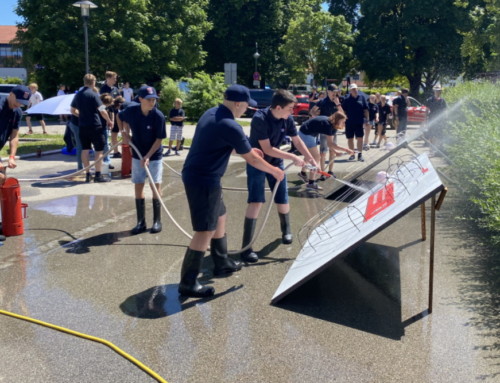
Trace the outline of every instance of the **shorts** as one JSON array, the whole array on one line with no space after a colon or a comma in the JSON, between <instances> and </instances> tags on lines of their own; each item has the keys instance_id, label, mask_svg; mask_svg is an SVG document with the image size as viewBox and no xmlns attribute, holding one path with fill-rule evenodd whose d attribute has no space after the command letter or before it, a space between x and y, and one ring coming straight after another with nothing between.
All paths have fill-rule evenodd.
<instances>
[{"instance_id":1,"label":"shorts","mask_svg":"<svg viewBox=\"0 0 500 383\"><path fill-rule=\"evenodd\" d=\"M386 122L379 122L377 126L377 128L375 134L378 135L378 130L380 125L382 125L382 127L381 136L385 136L386 134Z\"/></svg>"},{"instance_id":2,"label":"shorts","mask_svg":"<svg viewBox=\"0 0 500 383\"><path fill-rule=\"evenodd\" d=\"M141 167L140 160L132 158L132 174L131 179L133 184L144 184L147 177L147 173L145 168ZM149 161L149 170L153 179L153 183L158 184L162 183L163 165L162 160Z\"/></svg>"},{"instance_id":3,"label":"shorts","mask_svg":"<svg viewBox=\"0 0 500 383\"><path fill-rule=\"evenodd\" d=\"M268 184L271 190L274 190L274 187L277 181L271 174L261 171L247 164L247 176L248 198L247 203L265 203L265 180L267 177ZM277 204L288 204L288 192L286 174L285 177L279 184L277 192L273 201ZM283 170L284 168L282 164L278 167Z\"/></svg>"},{"instance_id":4,"label":"shorts","mask_svg":"<svg viewBox=\"0 0 500 383\"><path fill-rule=\"evenodd\" d=\"M82 146L82 150L90 150L93 144L95 151L103 151L106 143L106 138L104 129L101 127L80 127L79 133L80 139Z\"/></svg>"},{"instance_id":5,"label":"shorts","mask_svg":"<svg viewBox=\"0 0 500 383\"><path fill-rule=\"evenodd\" d=\"M328 148L327 139L328 135L324 134L320 134L320 153L328 153L330 150L329 146ZM336 129L334 129L334 133L333 138L335 144L336 142Z\"/></svg>"},{"instance_id":6,"label":"shorts","mask_svg":"<svg viewBox=\"0 0 500 383\"><path fill-rule=\"evenodd\" d=\"M172 125L171 128L170 132L170 136L169 140L181 140L182 138L183 127L182 126Z\"/></svg>"},{"instance_id":7,"label":"shorts","mask_svg":"<svg viewBox=\"0 0 500 383\"><path fill-rule=\"evenodd\" d=\"M368 122L368 123L372 128L376 126L376 124L375 120L371 120L369 121Z\"/></svg>"},{"instance_id":8,"label":"shorts","mask_svg":"<svg viewBox=\"0 0 500 383\"><path fill-rule=\"evenodd\" d=\"M38 121L44 121L44 115L42 114L30 114L26 116L29 117L33 120L34 119Z\"/></svg>"},{"instance_id":9,"label":"shorts","mask_svg":"<svg viewBox=\"0 0 500 383\"><path fill-rule=\"evenodd\" d=\"M358 138L362 138L364 135L363 123L349 123L349 118L346 122L345 135L347 139L351 139L355 137Z\"/></svg>"},{"instance_id":10,"label":"shorts","mask_svg":"<svg viewBox=\"0 0 500 383\"><path fill-rule=\"evenodd\" d=\"M115 123L111 131L113 133L119 133L119 129L117 125Z\"/></svg>"},{"instance_id":11,"label":"shorts","mask_svg":"<svg viewBox=\"0 0 500 383\"><path fill-rule=\"evenodd\" d=\"M299 130L298 133L299 137L300 137L308 149L311 148L316 147L318 143L318 138L315 136L308 135L303 133Z\"/></svg>"},{"instance_id":12,"label":"shorts","mask_svg":"<svg viewBox=\"0 0 500 383\"><path fill-rule=\"evenodd\" d=\"M190 184L184 183L184 186L189 206L193 230L196 232L215 231L216 230L219 217L226 214L226 208L223 201L222 194L222 185L216 185Z\"/></svg>"}]
</instances>

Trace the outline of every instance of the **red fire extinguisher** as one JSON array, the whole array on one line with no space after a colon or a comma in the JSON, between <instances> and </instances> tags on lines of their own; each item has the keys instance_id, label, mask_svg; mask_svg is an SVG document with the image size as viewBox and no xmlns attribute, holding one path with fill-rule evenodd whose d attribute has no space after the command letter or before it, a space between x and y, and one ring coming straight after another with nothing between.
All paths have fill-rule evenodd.
<instances>
[{"instance_id":1,"label":"red fire extinguisher","mask_svg":"<svg viewBox=\"0 0 500 383\"><path fill-rule=\"evenodd\" d=\"M7 236L15 236L22 235L24 232L23 218L26 218L26 209L28 205L21 203L20 186L18 180L15 178L7 178L4 183L0 188L0 198L2 214L2 227L3 235Z\"/></svg>"}]
</instances>

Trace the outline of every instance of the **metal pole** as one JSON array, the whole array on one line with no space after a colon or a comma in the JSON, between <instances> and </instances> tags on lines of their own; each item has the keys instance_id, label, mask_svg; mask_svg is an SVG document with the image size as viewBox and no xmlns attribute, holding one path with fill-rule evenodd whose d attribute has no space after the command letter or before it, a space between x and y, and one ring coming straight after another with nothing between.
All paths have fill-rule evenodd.
<instances>
[{"instance_id":1,"label":"metal pole","mask_svg":"<svg viewBox=\"0 0 500 383\"><path fill-rule=\"evenodd\" d=\"M431 234L430 243L430 248L429 271L429 286L428 309L428 313L431 314L433 309L433 297L434 275L434 266L435 244L435 229L436 213L435 215L436 207L435 209L436 201L436 197L437 196L433 195L431 201L431 221L430 236Z\"/></svg>"},{"instance_id":2,"label":"metal pole","mask_svg":"<svg viewBox=\"0 0 500 383\"><path fill-rule=\"evenodd\" d=\"M83 17L84 27L85 50L85 62L86 74L90 73L89 61L89 57L88 38L88 16L81 16Z\"/></svg>"}]
</instances>

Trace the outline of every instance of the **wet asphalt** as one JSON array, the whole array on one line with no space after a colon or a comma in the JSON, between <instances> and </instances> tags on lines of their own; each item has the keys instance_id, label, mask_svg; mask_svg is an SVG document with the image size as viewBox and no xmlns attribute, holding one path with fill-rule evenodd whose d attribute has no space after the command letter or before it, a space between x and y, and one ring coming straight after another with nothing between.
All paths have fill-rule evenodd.
<instances>
[{"instance_id":1,"label":"wet asphalt","mask_svg":"<svg viewBox=\"0 0 500 383\"><path fill-rule=\"evenodd\" d=\"M341 203L307 191L297 176L298 168L290 167L288 183L291 199L291 220L295 238L293 245L281 245L278 215L273 210L264 231L254 246L262 260L222 279L213 276L211 257L205 257L200 281L213 286L217 294L211 299L184 299L176 293L182 259L189 240L163 215L163 232L133 236L129 233L135 222L133 187L129 179L120 179L120 160L114 159L113 181L105 184L86 184L79 179L50 182L21 182L22 201L28 204L23 235L8 238L0 248L0 309L108 340L170 382L496 382L500 376L500 318L489 276L498 263L456 218L459 190L444 181L450 190L441 209L437 214L433 313L428 315L429 243L429 201L427 205L427 241L421 239L421 213L418 207L274 305L269 304L273 294L301 249L307 222L332 205ZM151 382L156 380L107 346L0 314L0 382ZM20 159L17 168L7 175L21 179L69 174L76 168L74 157L58 154ZM189 213L180 178L165 167L163 183L163 200L177 222L191 234ZM228 211L227 232L230 250L240 248L246 199L245 191L224 191L224 198ZM340 156L334 170L341 179L371 163L385 152L374 148L365 154L366 163L351 162ZM244 161L234 157L224 178L224 186L245 187ZM377 171L388 169L387 160L360 178L359 182L371 182ZM187 150L179 157L166 157L167 164L180 171ZM152 224L151 194L148 190L146 220ZM417 153L428 150L419 140L410 144ZM433 157L435 166L445 172L445 161ZM324 181L325 192L334 187L332 181ZM397 156L407 156L411 152L403 150Z\"/></svg>"}]
</instances>

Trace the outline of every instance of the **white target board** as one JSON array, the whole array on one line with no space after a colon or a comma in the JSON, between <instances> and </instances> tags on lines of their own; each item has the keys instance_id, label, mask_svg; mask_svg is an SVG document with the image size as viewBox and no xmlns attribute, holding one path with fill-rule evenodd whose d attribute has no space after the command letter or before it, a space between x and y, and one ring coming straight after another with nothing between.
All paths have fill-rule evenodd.
<instances>
[{"instance_id":1,"label":"white target board","mask_svg":"<svg viewBox=\"0 0 500 383\"><path fill-rule=\"evenodd\" d=\"M427 156L423 154L406 163L402 163L393 173L387 175L384 181L362 195L343 209L335 213L312 231L299 254L276 291L271 302L275 303L328 266L335 258L347 253L431 197L444 188L438 175Z\"/></svg>"}]
</instances>

